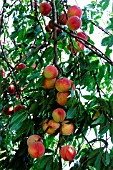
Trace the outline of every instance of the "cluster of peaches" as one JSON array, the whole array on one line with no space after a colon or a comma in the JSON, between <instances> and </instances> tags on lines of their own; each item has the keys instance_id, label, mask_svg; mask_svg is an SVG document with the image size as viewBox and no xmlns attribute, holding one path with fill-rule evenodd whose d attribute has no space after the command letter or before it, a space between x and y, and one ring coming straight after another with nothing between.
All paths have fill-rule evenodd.
<instances>
[{"instance_id":1,"label":"cluster of peaches","mask_svg":"<svg viewBox=\"0 0 113 170\"><path fill-rule=\"evenodd\" d=\"M25 109L25 108L26 107L21 104L19 104L14 107L13 106L12 104L7 104L3 107L2 112L6 115L11 115L16 112L20 110ZM16 95L16 89L14 85L9 85L11 86L8 86L7 92L11 95ZM0 71L0 72L2 75L3 78L5 76L5 72L2 68ZM22 91L24 87L22 87L21 86L20 91Z\"/></svg>"},{"instance_id":2,"label":"cluster of peaches","mask_svg":"<svg viewBox=\"0 0 113 170\"><path fill-rule=\"evenodd\" d=\"M76 86L72 85L72 81L66 78L57 78L58 74L58 72L57 68L53 65L47 65L44 70L43 75L45 78L43 84L46 90L47 89L51 89L55 88L58 91L57 94L56 100L61 107L65 105L66 104L68 100L67 97L68 97L70 93L69 91L72 87L75 91L75 87ZM74 131L74 124L68 120L66 120L66 113L64 109L59 107L54 110L53 111L51 115L52 118L45 119L42 124L42 128L46 134L55 134L60 133L63 135L69 135L73 133ZM44 146L42 143L42 141L39 135L35 135L35 134L29 137L27 141L28 148L28 152L32 158L38 158L42 156L44 154L45 150ZM76 151L74 147L71 145L65 145L63 146L62 146L59 152L60 152L61 159L62 157L65 161L69 161L73 160L76 155Z\"/></svg>"},{"instance_id":3,"label":"cluster of peaches","mask_svg":"<svg viewBox=\"0 0 113 170\"><path fill-rule=\"evenodd\" d=\"M41 137L38 135L35 134L28 137L30 138L27 139L28 151L29 155L33 158L39 158L43 156L45 152L45 148L42 141ZM76 151L74 147L71 145L65 145L67 146L62 146L60 150L60 151L61 159L62 157L65 161L69 161L73 160L76 155Z\"/></svg>"},{"instance_id":4,"label":"cluster of peaches","mask_svg":"<svg viewBox=\"0 0 113 170\"><path fill-rule=\"evenodd\" d=\"M67 12L61 14L58 18L58 24L65 25L67 25L70 30L75 31L79 29L81 27L82 23L81 19L82 15L82 11L81 8L75 5L73 5L68 8ZM40 7L39 9L40 13L44 16L46 16L50 14L52 10L52 8L50 4L46 2L45 2L41 4L40 3ZM74 47L72 43L71 43L67 46L68 50L69 50L73 53L77 52L81 50L84 50L84 44L80 42L75 40L77 46L75 49ZM52 19L51 19L48 24L45 28L47 32L51 33L54 28L54 23ZM88 39L88 38L85 32L82 31L75 34L75 35L87 41ZM58 32L62 32L61 31L58 27L57 30Z\"/></svg>"},{"instance_id":5,"label":"cluster of peaches","mask_svg":"<svg viewBox=\"0 0 113 170\"><path fill-rule=\"evenodd\" d=\"M45 67L43 74L45 78L44 83L43 81L43 86L47 89L51 89L55 88L57 90L56 99L56 100L59 105L63 106L67 104L70 93L69 90L71 90L71 87L74 91L75 89L75 85L73 85L73 81L69 79L64 77L60 78L57 79L58 73L58 69L53 65L49 65Z\"/></svg>"}]
</instances>

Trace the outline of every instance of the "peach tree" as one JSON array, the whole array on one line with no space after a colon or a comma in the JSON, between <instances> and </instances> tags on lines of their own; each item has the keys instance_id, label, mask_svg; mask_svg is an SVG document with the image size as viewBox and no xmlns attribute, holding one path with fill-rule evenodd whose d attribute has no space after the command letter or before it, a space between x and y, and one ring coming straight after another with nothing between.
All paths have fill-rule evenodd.
<instances>
[{"instance_id":1,"label":"peach tree","mask_svg":"<svg viewBox=\"0 0 113 170\"><path fill-rule=\"evenodd\" d=\"M4 0L1 7L0 20L0 111L0 168L14 170L63 170L67 169L74 170L109 170L113 169L113 116L113 50L113 26L112 9L108 7L113 3L109 0L92 1L87 6L83 7L81 3L76 1L72 4L67 0L49 0L45 1L41 0ZM105 13L107 13L107 22L105 19ZM100 46L96 43L100 41Z\"/></svg>"}]
</instances>

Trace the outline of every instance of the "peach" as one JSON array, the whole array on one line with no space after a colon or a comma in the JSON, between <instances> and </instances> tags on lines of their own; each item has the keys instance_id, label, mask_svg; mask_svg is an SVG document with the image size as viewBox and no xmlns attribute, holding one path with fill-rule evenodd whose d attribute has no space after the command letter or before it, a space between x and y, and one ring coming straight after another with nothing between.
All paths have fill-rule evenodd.
<instances>
[{"instance_id":1,"label":"peach","mask_svg":"<svg viewBox=\"0 0 113 170\"><path fill-rule=\"evenodd\" d=\"M32 158L38 158L42 157L45 151L45 148L43 144L41 143L43 142L35 142L31 143L28 147L28 152Z\"/></svg>"},{"instance_id":2,"label":"peach","mask_svg":"<svg viewBox=\"0 0 113 170\"><path fill-rule=\"evenodd\" d=\"M66 116L66 112L61 108L59 108L55 109L52 113L52 116L55 121L58 122L63 122Z\"/></svg>"},{"instance_id":3,"label":"peach","mask_svg":"<svg viewBox=\"0 0 113 170\"><path fill-rule=\"evenodd\" d=\"M36 142L42 142L42 140L40 136L35 134L30 136L29 137L27 140L27 144L28 146L33 143Z\"/></svg>"},{"instance_id":4,"label":"peach","mask_svg":"<svg viewBox=\"0 0 113 170\"><path fill-rule=\"evenodd\" d=\"M8 88L8 92L11 94L14 94L15 92L15 86L14 85L10 85Z\"/></svg>"},{"instance_id":5,"label":"peach","mask_svg":"<svg viewBox=\"0 0 113 170\"><path fill-rule=\"evenodd\" d=\"M67 22L67 25L70 30L74 31L80 28L82 23L79 17L75 16L73 16L69 18Z\"/></svg>"},{"instance_id":6,"label":"peach","mask_svg":"<svg viewBox=\"0 0 113 170\"><path fill-rule=\"evenodd\" d=\"M60 150L60 152L61 158L62 158L66 161L72 161L76 155L76 151L74 147L71 145L65 145L67 146L62 146Z\"/></svg>"},{"instance_id":7,"label":"peach","mask_svg":"<svg viewBox=\"0 0 113 170\"><path fill-rule=\"evenodd\" d=\"M49 79L45 78L44 83L43 84L46 89L53 89L55 85L56 79L57 78Z\"/></svg>"},{"instance_id":8,"label":"peach","mask_svg":"<svg viewBox=\"0 0 113 170\"><path fill-rule=\"evenodd\" d=\"M46 25L45 28L45 30L49 33L53 32L52 31L50 27L48 26L50 25Z\"/></svg>"},{"instance_id":9,"label":"peach","mask_svg":"<svg viewBox=\"0 0 113 170\"><path fill-rule=\"evenodd\" d=\"M21 63L17 65L16 65L15 69L18 71L20 71L26 68L26 64L22 63Z\"/></svg>"},{"instance_id":10,"label":"peach","mask_svg":"<svg viewBox=\"0 0 113 170\"><path fill-rule=\"evenodd\" d=\"M43 122L42 127L42 128L45 132L46 131L47 134L54 134L56 131L56 129L51 127L51 126L48 125L49 120L47 119Z\"/></svg>"},{"instance_id":11,"label":"peach","mask_svg":"<svg viewBox=\"0 0 113 170\"><path fill-rule=\"evenodd\" d=\"M75 35L77 36L84 39L84 40L88 40L88 38L85 32L79 32Z\"/></svg>"},{"instance_id":12,"label":"peach","mask_svg":"<svg viewBox=\"0 0 113 170\"><path fill-rule=\"evenodd\" d=\"M69 17L74 16L78 16L80 19L82 15L82 11L81 8L75 5L74 5L70 7L69 6L67 13L68 18Z\"/></svg>"},{"instance_id":13,"label":"peach","mask_svg":"<svg viewBox=\"0 0 113 170\"><path fill-rule=\"evenodd\" d=\"M66 92L70 90L71 86L70 82L67 78L63 77L65 78L60 78L56 80L55 87L59 92Z\"/></svg>"},{"instance_id":14,"label":"peach","mask_svg":"<svg viewBox=\"0 0 113 170\"><path fill-rule=\"evenodd\" d=\"M43 3L41 3L39 9L40 13L44 16L45 16L49 15L52 9L51 5L49 3L45 2Z\"/></svg>"},{"instance_id":15,"label":"peach","mask_svg":"<svg viewBox=\"0 0 113 170\"><path fill-rule=\"evenodd\" d=\"M56 120L51 119L50 121L49 119L48 125L50 128L57 129L60 127L60 124L56 122L54 121Z\"/></svg>"},{"instance_id":16,"label":"peach","mask_svg":"<svg viewBox=\"0 0 113 170\"><path fill-rule=\"evenodd\" d=\"M63 106L67 104L69 95L70 95L70 92L66 92L64 93L58 92L56 96L56 100L59 105Z\"/></svg>"},{"instance_id":17,"label":"peach","mask_svg":"<svg viewBox=\"0 0 113 170\"><path fill-rule=\"evenodd\" d=\"M63 135L69 135L74 132L74 124L69 122L70 121L66 120L62 122L62 126L61 129Z\"/></svg>"},{"instance_id":18,"label":"peach","mask_svg":"<svg viewBox=\"0 0 113 170\"><path fill-rule=\"evenodd\" d=\"M3 76L1 77L5 77L5 72L1 67L0 70L0 74Z\"/></svg>"},{"instance_id":19,"label":"peach","mask_svg":"<svg viewBox=\"0 0 113 170\"><path fill-rule=\"evenodd\" d=\"M2 110L2 112L6 115L12 115L14 113L14 109L12 105L5 105Z\"/></svg>"},{"instance_id":20,"label":"peach","mask_svg":"<svg viewBox=\"0 0 113 170\"><path fill-rule=\"evenodd\" d=\"M84 44L80 43L82 42L76 41L76 45L79 47L76 48L70 43L67 47L69 51L71 51L73 54L80 51L80 50L84 50Z\"/></svg>"},{"instance_id":21,"label":"peach","mask_svg":"<svg viewBox=\"0 0 113 170\"><path fill-rule=\"evenodd\" d=\"M20 110L25 109L25 108L26 107L21 104L18 105L14 107L14 112L16 112Z\"/></svg>"},{"instance_id":22,"label":"peach","mask_svg":"<svg viewBox=\"0 0 113 170\"><path fill-rule=\"evenodd\" d=\"M54 65L50 65L45 67L43 75L46 77L44 78L51 78L49 79L56 78L58 74L58 70Z\"/></svg>"},{"instance_id":23,"label":"peach","mask_svg":"<svg viewBox=\"0 0 113 170\"><path fill-rule=\"evenodd\" d=\"M61 14L59 17L59 23L62 25L66 25L67 21L67 17L66 14Z\"/></svg>"},{"instance_id":24,"label":"peach","mask_svg":"<svg viewBox=\"0 0 113 170\"><path fill-rule=\"evenodd\" d=\"M78 41L76 42L78 47L76 50L78 53L80 50L84 50L84 46L85 47L83 43L82 45L82 43Z\"/></svg>"}]
</instances>

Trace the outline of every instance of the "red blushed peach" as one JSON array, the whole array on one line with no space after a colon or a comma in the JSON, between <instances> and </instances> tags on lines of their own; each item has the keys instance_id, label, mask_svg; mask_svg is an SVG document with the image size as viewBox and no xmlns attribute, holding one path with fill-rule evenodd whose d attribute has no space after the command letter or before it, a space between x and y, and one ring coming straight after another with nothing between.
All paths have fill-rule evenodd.
<instances>
[{"instance_id":1,"label":"red blushed peach","mask_svg":"<svg viewBox=\"0 0 113 170\"><path fill-rule=\"evenodd\" d=\"M56 100L59 105L63 106L67 104L70 93L71 92L66 92L64 93L58 92L56 96Z\"/></svg>"},{"instance_id":2,"label":"red blushed peach","mask_svg":"<svg viewBox=\"0 0 113 170\"><path fill-rule=\"evenodd\" d=\"M60 127L60 124L56 122L52 119L50 121L49 119L48 125L50 128L57 129Z\"/></svg>"},{"instance_id":3,"label":"red blushed peach","mask_svg":"<svg viewBox=\"0 0 113 170\"><path fill-rule=\"evenodd\" d=\"M77 41L76 43L78 47L76 50L78 53L80 50L84 50L84 46L85 48L84 44L80 43L82 42Z\"/></svg>"},{"instance_id":4,"label":"red blushed peach","mask_svg":"<svg viewBox=\"0 0 113 170\"><path fill-rule=\"evenodd\" d=\"M79 17L75 16L73 16L69 18L67 22L67 25L69 29L74 31L80 28L82 23Z\"/></svg>"},{"instance_id":5,"label":"red blushed peach","mask_svg":"<svg viewBox=\"0 0 113 170\"><path fill-rule=\"evenodd\" d=\"M63 135L69 135L74 132L74 124L69 122L70 121L66 120L62 122L62 126L61 129Z\"/></svg>"},{"instance_id":6,"label":"red blushed peach","mask_svg":"<svg viewBox=\"0 0 113 170\"><path fill-rule=\"evenodd\" d=\"M45 78L50 78L48 79L56 78L58 74L58 69L53 65L48 65L50 66L46 66L44 70L44 73L43 74Z\"/></svg>"},{"instance_id":7,"label":"red blushed peach","mask_svg":"<svg viewBox=\"0 0 113 170\"><path fill-rule=\"evenodd\" d=\"M0 70L0 74L3 76L1 77L5 77L5 72L1 67Z\"/></svg>"},{"instance_id":8,"label":"red blushed peach","mask_svg":"<svg viewBox=\"0 0 113 170\"><path fill-rule=\"evenodd\" d=\"M61 108L59 108L55 109L52 113L52 116L55 121L58 122L63 122L66 116L66 112Z\"/></svg>"},{"instance_id":9,"label":"red blushed peach","mask_svg":"<svg viewBox=\"0 0 113 170\"><path fill-rule=\"evenodd\" d=\"M46 131L47 134L54 134L56 131L56 129L49 126L48 123L49 122L47 118L43 123L42 125L42 129L45 131Z\"/></svg>"},{"instance_id":10,"label":"red blushed peach","mask_svg":"<svg viewBox=\"0 0 113 170\"><path fill-rule=\"evenodd\" d=\"M33 142L35 143L31 143L28 147L28 152L32 158L38 158L42 157L45 151L45 148L43 144L41 143L43 142Z\"/></svg>"},{"instance_id":11,"label":"red blushed peach","mask_svg":"<svg viewBox=\"0 0 113 170\"><path fill-rule=\"evenodd\" d=\"M2 110L2 112L6 115L12 115L14 113L14 109L13 106L7 105L5 105Z\"/></svg>"},{"instance_id":12,"label":"red blushed peach","mask_svg":"<svg viewBox=\"0 0 113 170\"><path fill-rule=\"evenodd\" d=\"M57 78L49 79L45 78L47 79L45 79L43 84L46 89L53 89L55 85L56 79Z\"/></svg>"},{"instance_id":13,"label":"red blushed peach","mask_svg":"<svg viewBox=\"0 0 113 170\"><path fill-rule=\"evenodd\" d=\"M56 80L55 87L59 92L66 92L70 90L71 86L70 81L66 78L60 78Z\"/></svg>"},{"instance_id":14,"label":"red blushed peach","mask_svg":"<svg viewBox=\"0 0 113 170\"><path fill-rule=\"evenodd\" d=\"M50 25L46 25L45 28L45 30L49 33L53 32L52 31L50 27L48 26Z\"/></svg>"},{"instance_id":15,"label":"red blushed peach","mask_svg":"<svg viewBox=\"0 0 113 170\"><path fill-rule=\"evenodd\" d=\"M26 64L22 63L19 64L14 68L18 71L20 71L26 68Z\"/></svg>"},{"instance_id":16,"label":"red blushed peach","mask_svg":"<svg viewBox=\"0 0 113 170\"><path fill-rule=\"evenodd\" d=\"M42 140L40 136L35 134L30 136L29 137L27 140L27 144L28 146L33 143L36 142L42 142Z\"/></svg>"},{"instance_id":17,"label":"red blushed peach","mask_svg":"<svg viewBox=\"0 0 113 170\"><path fill-rule=\"evenodd\" d=\"M8 88L8 92L11 94L14 94L15 92L15 86L14 85L10 85Z\"/></svg>"},{"instance_id":18,"label":"red blushed peach","mask_svg":"<svg viewBox=\"0 0 113 170\"><path fill-rule=\"evenodd\" d=\"M70 7L69 6L67 13L68 18L69 17L74 16L78 16L80 19L82 15L82 11L81 8L75 5Z\"/></svg>"},{"instance_id":19,"label":"red blushed peach","mask_svg":"<svg viewBox=\"0 0 113 170\"><path fill-rule=\"evenodd\" d=\"M88 38L85 32L79 32L75 35L77 36L84 39L84 40L88 40Z\"/></svg>"},{"instance_id":20,"label":"red blushed peach","mask_svg":"<svg viewBox=\"0 0 113 170\"><path fill-rule=\"evenodd\" d=\"M18 105L14 107L14 112L16 112L20 110L25 109L25 108L26 107L21 104Z\"/></svg>"},{"instance_id":21,"label":"red blushed peach","mask_svg":"<svg viewBox=\"0 0 113 170\"><path fill-rule=\"evenodd\" d=\"M49 3L45 2L43 3L41 3L39 9L40 13L44 16L45 16L49 15L52 9L51 5Z\"/></svg>"},{"instance_id":22,"label":"red blushed peach","mask_svg":"<svg viewBox=\"0 0 113 170\"><path fill-rule=\"evenodd\" d=\"M66 25L67 21L67 17L66 14L61 14L59 17L59 23L62 25Z\"/></svg>"},{"instance_id":23,"label":"red blushed peach","mask_svg":"<svg viewBox=\"0 0 113 170\"><path fill-rule=\"evenodd\" d=\"M67 146L62 146L60 150L60 152L61 158L62 158L66 161L72 161L76 155L76 151L74 147L71 145L65 145Z\"/></svg>"}]
</instances>

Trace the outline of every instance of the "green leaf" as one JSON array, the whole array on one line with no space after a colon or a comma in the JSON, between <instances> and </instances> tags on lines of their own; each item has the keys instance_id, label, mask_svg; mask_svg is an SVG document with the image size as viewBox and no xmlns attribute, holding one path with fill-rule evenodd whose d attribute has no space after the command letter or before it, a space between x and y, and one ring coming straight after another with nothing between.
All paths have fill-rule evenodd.
<instances>
[{"instance_id":1,"label":"green leaf","mask_svg":"<svg viewBox=\"0 0 113 170\"><path fill-rule=\"evenodd\" d=\"M103 11L104 10L109 6L110 0L105 0L104 4L102 6Z\"/></svg>"},{"instance_id":2,"label":"green leaf","mask_svg":"<svg viewBox=\"0 0 113 170\"><path fill-rule=\"evenodd\" d=\"M109 155L108 151L105 152L106 158L106 164L109 165L110 163L110 153Z\"/></svg>"},{"instance_id":3,"label":"green leaf","mask_svg":"<svg viewBox=\"0 0 113 170\"><path fill-rule=\"evenodd\" d=\"M105 116L102 114L101 114L98 119L93 122L92 125L97 124L102 124L105 120Z\"/></svg>"},{"instance_id":4,"label":"green leaf","mask_svg":"<svg viewBox=\"0 0 113 170\"><path fill-rule=\"evenodd\" d=\"M101 167L102 163L101 165L101 155L99 154L96 159L95 163L94 163L96 170L102 170Z\"/></svg>"},{"instance_id":5,"label":"green leaf","mask_svg":"<svg viewBox=\"0 0 113 170\"><path fill-rule=\"evenodd\" d=\"M71 108L67 111L66 118L69 119L73 119L74 118L76 114L77 108Z\"/></svg>"},{"instance_id":6,"label":"green leaf","mask_svg":"<svg viewBox=\"0 0 113 170\"><path fill-rule=\"evenodd\" d=\"M110 124L110 130L109 128L110 132L110 135L112 143L113 143L113 123Z\"/></svg>"}]
</instances>

